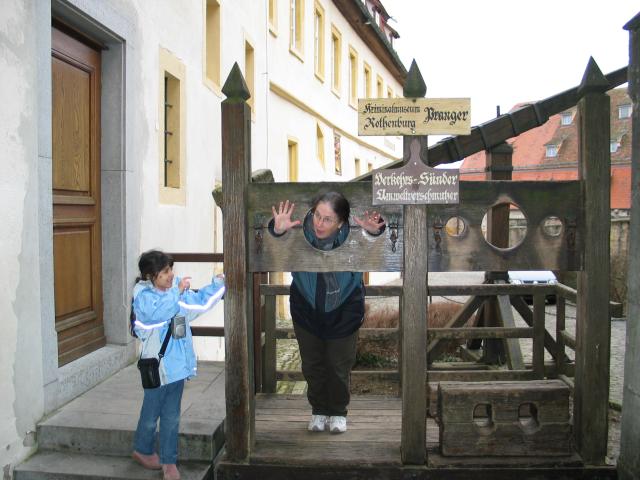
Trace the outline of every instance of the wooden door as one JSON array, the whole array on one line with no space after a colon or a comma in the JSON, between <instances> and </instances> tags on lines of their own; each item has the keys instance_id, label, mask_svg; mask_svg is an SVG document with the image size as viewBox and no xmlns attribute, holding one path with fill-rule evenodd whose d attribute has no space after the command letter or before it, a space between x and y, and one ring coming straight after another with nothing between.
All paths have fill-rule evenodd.
<instances>
[{"instance_id":1,"label":"wooden door","mask_svg":"<svg viewBox=\"0 0 640 480\"><path fill-rule=\"evenodd\" d=\"M100 52L53 27L52 32L52 165L53 237L55 303L55 326L58 338L58 364L62 366L105 345L102 296L100 204Z\"/></svg>"}]
</instances>

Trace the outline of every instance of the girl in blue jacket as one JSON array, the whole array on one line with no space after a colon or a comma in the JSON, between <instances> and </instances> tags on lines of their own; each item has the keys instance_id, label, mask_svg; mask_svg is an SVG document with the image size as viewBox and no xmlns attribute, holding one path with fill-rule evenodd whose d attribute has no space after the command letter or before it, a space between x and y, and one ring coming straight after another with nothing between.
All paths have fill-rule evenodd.
<instances>
[{"instance_id":1,"label":"girl in blue jacket","mask_svg":"<svg viewBox=\"0 0 640 480\"><path fill-rule=\"evenodd\" d=\"M224 282L221 276L214 278L213 283L202 288L197 293L190 289L190 277L178 278L173 273L173 259L162 251L152 250L142 254L139 260L140 275L133 290L132 331L142 342L141 358L157 358L166 334L170 337L165 353L159 364L161 387L144 390L144 398L135 435L133 458L146 468L163 470L164 480L177 480L181 477L176 467L178 435L181 401L185 380L196 375L196 361L189 324L196 317L209 309L222 298L225 291ZM184 317L184 328L175 328L173 336L171 331L172 319L177 316ZM156 425L160 418L159 445L159 455L154 452Z\"/></svg>"},{"instance_id":2,"label":"girl in blue jacket","mask_svg":"<svg viewBox=\"0 0 640 480\"><path fill-rule=\"evenodd\" d=\"M308 425L310 431L323 431L328 427L331 433L344 433L347 429L346 414L350 399L349 382L351 368L355 362L357 334L364 317L364 290L361 272L292 272L293 280L290 291L290 309L301 357L303 374L307 382L307 396L312 409L312 415ZM291 218L295 205L287 200L272 208L273 218L269 225L271 233L276 236L284 235L290 229L302 223L304 234L311 245L322 250L331 250L342 244L349 234L350 205L345 196L336 192L329 192L316 197L312 202L312 206L302 222ZM378 235L382 233L385 223L378 213L365 212L362 218L354 217L354 221L371 235Z\"/></svg>"}]
</instances>

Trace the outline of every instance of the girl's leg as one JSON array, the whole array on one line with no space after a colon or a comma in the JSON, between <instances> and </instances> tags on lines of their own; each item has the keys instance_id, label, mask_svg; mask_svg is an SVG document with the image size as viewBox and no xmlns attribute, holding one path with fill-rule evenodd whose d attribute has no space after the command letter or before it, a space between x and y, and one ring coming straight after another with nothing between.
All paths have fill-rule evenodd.
<instances>
[{"instance_id":1,"label":"girl's leg","mask_svg":"<svg viewBox=\"0 0 640 480\"><path fill-rule=\"evenodd\" d=\"M325 354L325 341L298 326L294 323L294 329L299 347L302 365L302 371L307 383L307 394L308 400L312 408L312 414L317 415L330 415L328 408L327 381L327 372L324 358Z\"/></svg>"},{"instance_id":2,"label":"girl's leg","mask_svg":"<svg viewBox=\"0 0 640 480\"><path fill-rule=\"evenodd\" d=\"M176 464L177 460L178 436L182 395L184 387L184 380L180 380L164 386L162 388L166 389L165 397L161 408L160 417L160 460L161 464Z\"/></svg>"},{"instance_id":3,"label":"girl's leg","mask_svg":"<svg viewBox=\"0 0 640 480\"><path fill-rule=\"evenodd\" d=\"M152 455L154 451L157 422L161 411L163 396L163 387L152 389L144 389L144 397L139 419L134 439L134 450L139 453L145 455Z\"/></svg>"},{"instance_id":4,"label":"girl's leg","mask_svg":"<svg viewBox=\"0 0 640 480\"><path fill-rule=\"evenodd\" d=\"M350 401L350 373L356 358L356 347L358 335L358 330L347 337L326 341L327 347L325 356L328 373L327 385L328 393L328 407L330 416L346 416L347 412L347 407Z\"/></svg>"}]
</instances>

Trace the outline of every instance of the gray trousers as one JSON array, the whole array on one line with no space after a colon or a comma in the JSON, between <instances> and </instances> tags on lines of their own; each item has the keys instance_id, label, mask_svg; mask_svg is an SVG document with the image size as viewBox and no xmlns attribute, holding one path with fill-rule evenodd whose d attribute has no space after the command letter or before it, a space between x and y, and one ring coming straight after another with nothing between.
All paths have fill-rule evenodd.
<instances>
[{"instance_id":1,"label":"gray trousers","mask_svg":"<svg viewBox=\"0 0 640 480\"><path fill-rule=\"evenodd\" d=\"M356 346L358 335L357 330L349 336L337 339L323 339L312 334L294 322L294 328L300 351L302 363L302 371L308 385L307 392L307 397L312 409L312 415L346 416L350 397L350 373L356 358Z\"/></svg>"}]
</instances>

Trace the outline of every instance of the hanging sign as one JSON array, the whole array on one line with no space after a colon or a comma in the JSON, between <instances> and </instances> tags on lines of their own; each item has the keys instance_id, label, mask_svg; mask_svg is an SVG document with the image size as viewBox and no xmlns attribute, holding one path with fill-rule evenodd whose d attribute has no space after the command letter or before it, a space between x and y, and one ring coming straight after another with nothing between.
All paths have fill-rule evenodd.
<instances>
[{"instance_id":1,"label":"hanging sign","mask_svg":"<svg viewBox=\"0 0 640 480\"><path fill-rule=\"evenodd\" d=\"M470 98L449 98L445 99L423 98L382 98L380 99L358 99L358 135L364 136L373 135L381 136L388 135L423 135L444 134L465 135L470 134Z\"/></svg>"},{"instance_id":2,"label":"hanging sign","mask_svg":"<svg viewBox=\"0 0 640 480\"><path fill-rule=\"evenodd\" d=\"M440 169L432 168L424 164L420 158L420 142L415 138L411 143L410 148L411 155L407 164L401 168L381 170L376 172L372 175L372 205L393 204L459 204L459 169Z\"/></svg>"}]
</instances>

